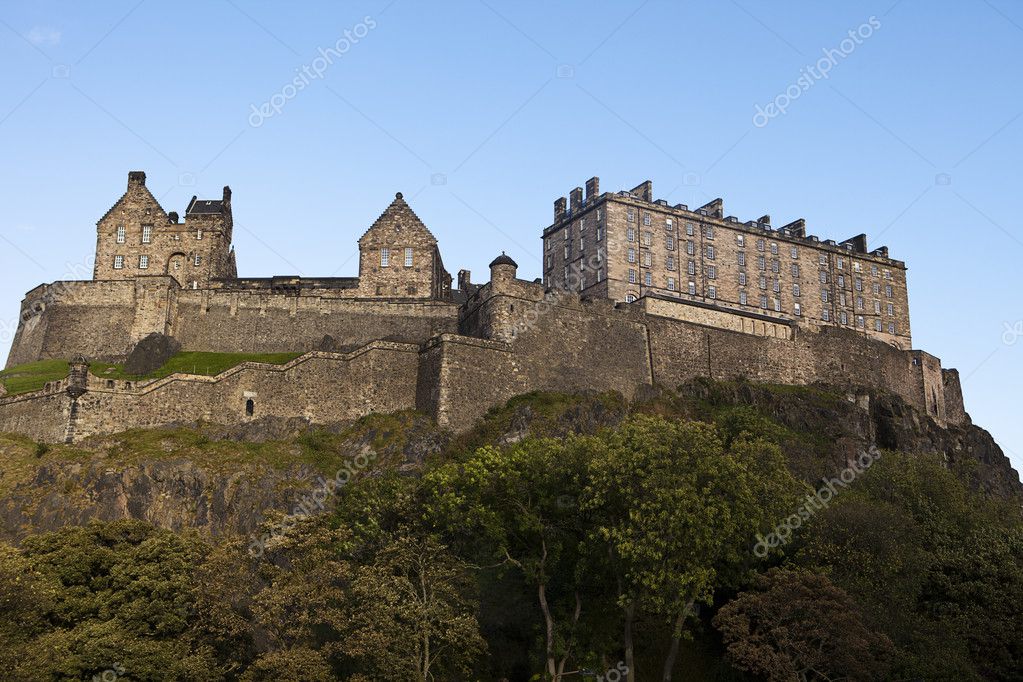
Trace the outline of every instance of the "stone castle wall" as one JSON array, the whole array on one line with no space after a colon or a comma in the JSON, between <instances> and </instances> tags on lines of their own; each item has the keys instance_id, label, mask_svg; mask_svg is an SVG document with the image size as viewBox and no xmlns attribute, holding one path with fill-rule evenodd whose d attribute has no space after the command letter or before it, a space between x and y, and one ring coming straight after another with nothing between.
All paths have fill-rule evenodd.
<instances>
[{"instance_id":1,"label":"stone castle wall","mask_svg":"<svg viewBox=\"0 0 1023 682\"><path fill-rule=\"evenodd\" d=\"M373 413L417 408L453 430L467 429L488 410L519 394L534 391L618 391L630 400L649 386L674 387L697 376L802 385L815 383L867 387L899 395L940 424L967 422L957 372L942 369L938 359L920 351L904 351L847 329L827 328L817 333L753 316L719 319L719 311L651 297L629 304L546 291L542 285L514 278L514 267L496 266L491 279L462 306L442 302L363 301L253 292L163 289L143 280L106 292L121 306L50 303L34 326L24 325L26 339L40 337L43 350L68 356L68 347L59 345L57 329L85 330L88 338L115 329L121 340L105 341L113 349L164 320L186 349L234 351L307 350L326 333L341 343L361 346L351 353L311 352L281 367L247 362L214 378L180 375L136 384L91 377L71 425L71 399L57 385L36 394L0 398L0 431L14 431L47 441L146 427L207 420L231 425L266 416L301 417L324 425ZM409 344L372 340L405 334L412 337Z\"/></svg>"}]
</instances>

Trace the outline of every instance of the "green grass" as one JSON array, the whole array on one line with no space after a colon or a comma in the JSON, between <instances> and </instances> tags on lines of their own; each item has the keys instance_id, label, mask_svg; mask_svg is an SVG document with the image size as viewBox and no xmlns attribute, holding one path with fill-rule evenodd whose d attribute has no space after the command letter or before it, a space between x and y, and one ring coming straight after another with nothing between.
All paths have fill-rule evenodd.
<instances>
[{"instance_id":1,"label":"green grass","mask_svg":"<svg viewBox=\"0 0 1023 682\"><path fill-rule=\"evenodd\" d=\"M213 376L244 362L256 362L280 365L299 357L303 353L224 353L202 352L180 352L172 357L166 364L157 370L144 376L135 376L127 374L124 370L123 365L97 362L91 365L90 371L93 375L103 378L132 380L161 378L176 373L183 373Z\"/></svg>"},{"instance_id":2,"label":"green grass","mask_svg":"<svg viewBox=\"0 0 1023 682\"><path fill-rule=\"evenodd\" d=\"M213 376L244 362L255 362L282 365L298 357L303 353L238 353L180 352L174 356L161 368L145 376L128 375L121 364L93 362L89 371L97 377L124 380L136 380L162 378L175 373L184 373ZM64 360L45 360L19 366L0 372L0 381L11 396L42 389L47 382L61 380L68 375L68 362Z\"/></svg>"},{"instance_id":3,"label":"green grass","mask_svg":"<svg viewBox=\"0 0 1023 682\"><path fill-rule=\"evenodd\" d=\"M60 380L66 377L68 373L68 362L64 360L45 360L18 366L7 370L0 371L0 381L7 390L9 395L14 395L43 389L47 382Z\"/></svg>"}]
</instances>

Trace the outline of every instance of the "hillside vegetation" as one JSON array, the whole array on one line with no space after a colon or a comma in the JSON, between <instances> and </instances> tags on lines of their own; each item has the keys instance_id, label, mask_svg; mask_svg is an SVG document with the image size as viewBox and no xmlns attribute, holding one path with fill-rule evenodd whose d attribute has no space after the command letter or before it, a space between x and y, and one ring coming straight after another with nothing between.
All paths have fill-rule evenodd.
<instances>
[{"instance_id":1,"label":"hillside vegetation","mask_svg":"<svg viewBox=\"0 0 1023 682\"><path fill-rule=\"evenodd\" d=\"M298 680L868 680L1019 680L1023 662L1023 542L1018 479L980 429L943 430L886 396L847 395L834 389L777 387L703 381L628 404L616 395L530 394L492 411L470 432L454 438L417 414L378 415L327 430L242 432L213 426L132 432L72 446L41 447L21 438L0 439L7 544L0 544L0 662L12 679L76 680L115 675L109 679ZM237 480L262 476L266 486L238 491ZM61 497L16 514L58 488ZM238 511L256 490L260 504Z\"/></svg>"}]
</instances>

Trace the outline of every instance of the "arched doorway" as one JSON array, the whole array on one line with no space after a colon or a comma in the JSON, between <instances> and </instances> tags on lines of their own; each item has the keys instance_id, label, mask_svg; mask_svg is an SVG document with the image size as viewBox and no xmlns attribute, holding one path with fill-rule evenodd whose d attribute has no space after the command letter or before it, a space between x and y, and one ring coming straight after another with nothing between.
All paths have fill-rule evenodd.
<instances>
[{"instance_id":1,"label":"arched doorway","mask_svg":"<svg viewBox=\"0 0 1023 682\"><path fill-rule=\"evenodd\" d=\"M165 274L172 276L176 279L180 286L184 286L185 276L185 266L187 261L184 253L176 252L171 255L167 261Z\"/></svg>"}]
</instances>

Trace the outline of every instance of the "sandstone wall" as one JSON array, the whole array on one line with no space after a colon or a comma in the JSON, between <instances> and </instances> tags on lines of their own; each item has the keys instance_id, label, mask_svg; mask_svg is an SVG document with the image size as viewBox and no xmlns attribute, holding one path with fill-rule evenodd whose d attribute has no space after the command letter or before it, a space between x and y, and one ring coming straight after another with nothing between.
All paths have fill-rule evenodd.
<instances>
[{"instance_id":1,"label":"sandstone wall","mask_svg":"<svg viewBox=\"0 0 1023 682\"><path fill-rule=\"evenodd\" d=\"M43 443L63 442L66 436L72 401L65 391L40 391L12 397L0 398L0 432L21 434Z\"/></svg>"}]
</instances>

